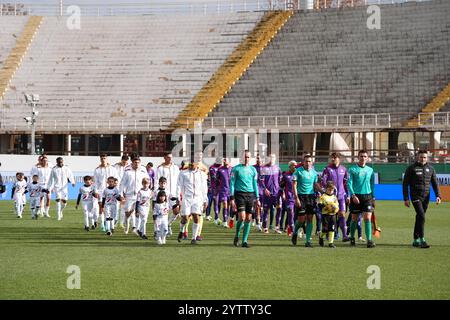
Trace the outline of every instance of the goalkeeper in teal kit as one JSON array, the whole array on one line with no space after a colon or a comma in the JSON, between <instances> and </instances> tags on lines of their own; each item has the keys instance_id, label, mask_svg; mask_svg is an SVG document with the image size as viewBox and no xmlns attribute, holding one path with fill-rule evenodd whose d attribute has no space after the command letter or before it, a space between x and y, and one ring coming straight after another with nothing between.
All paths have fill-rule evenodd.
<instances>
[{"instance_id":1,"label":"goalkeeper in teal kit","mask_svg":"<svg viewBox=\"0 0 450 320\"><path fill-rule=\"evenodd\" d=\"M374 208L374 170L370 167L366 166L368 159L368 152L364 150L358 151L358 163L349 169L348 174L349 172L348 188L351 198L350 207L350 211L352 215L352 220L350 226L350 242L351 246L355 246L355 233L357 226L359 215L363 215L365 231L367 239L367 247L371 248L375 247L375 243L372 240L372 227L371 218Z\"/></svg>"},{"instance_id":2,"label":"goalkeeper in teal kit","mask_svg":"<svg viewBox=\"0 0 450 320\"><path fill-rule=\"evenodd\" d=\"M242 247L249 248L248 242L248 238L250 230L254 205L260 206L257 181L258 177L256 169L250 165L250 152L246 149L244 152L244 163L233 167L231 172L230 191L231 205L234 211L238 213L238 220L236 226L236 232L233 245L238 246L242 223L244 222Z\"/></svg>"}]
</instances>

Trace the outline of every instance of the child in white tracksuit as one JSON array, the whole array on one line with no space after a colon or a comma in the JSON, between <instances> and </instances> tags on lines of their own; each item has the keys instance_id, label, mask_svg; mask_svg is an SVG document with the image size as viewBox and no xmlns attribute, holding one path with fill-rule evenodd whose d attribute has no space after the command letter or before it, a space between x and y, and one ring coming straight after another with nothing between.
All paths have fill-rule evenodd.
<instances>
[{"instance_id":1,"label":"child in white tracksuit","mask_svg":"<svg viewBox=\"0 0 450 320\"><path fill-rule=\"evenodd\" d=\"M148 218L152 196L152 192L150 188L149 189L150 183L150 179L145 177L142 181L142 189L138 192L137 196L136 205L136 212L138 219L138 229L137 233L142 239L147 240L146 231L146 226Z\"/></svg>"},{"instance_id":2,"label":"child in white tracksuit","mask_svg":"<svg viewBox=\"0 0 450 320\"><path fill-rule=\"evenodd\" d=\"M106 222L106 235L111 236L114 232L114 225L115 227L114 220L117 215L117 204L122 198L120 194L119 190L116 185L118 179L113 176L107 177L107 188L104 189L102 197L102 207Z\"/></svg>"},{"instance_id":3,"label":"child in white tracksuit","mask_svg":"<svg viewBox=\"0 0 450 320\"><path fill-rule=\"evenodd\" d=\"M33 175L32 178L32 182L27 185L27 189L29 193L30 199L30 206L32 219L36 219L38 218L38 214L40 207L40 196L43 191L41 184L39 184L38 179L39 179L38 175Z\"/></svg>"},{"instance_id":4,"label":"child in white tracksuit","mask_svg":"<svg viewBox=\"0 0 450 320\"><path fill-rule=\"evenodd\" d=\"M22 172L18 172L17 174L16 172L16 177L17 181L13 184L12 195L11 197L14 201L14 206L16 215L17 213L17 218L22 218L22 214L24 209L25 203L25 196L27 184L26 180L24 179L24 175Z\"/></svg>"},{"instance_id":5,"label":"child in white tracksuit","mask_svg":"<svg viewBox=\"0 0 450 320\"><path fill-rule=\"evenodd\" d=\"M153 214L156 218L155 222L157 233L157 243L160 245L166 243L166 237L168 233L168 222L169 204L167 201L167 197L165 191L159 191L157 197L156 204L155 202Z\"/></svg>"},{"instance_id":6,"label":"child in white tracksuit","mask_svg":"<svg viewBox=\"0 0 450 320\"><path fill-rule=\"evenodd\" d=\"M84 217L84 230L89 232L90 221L91 223L91 227L93 231L96 227L96 222L93 216L94 205L97 201L96 197L97 195L94 190L93 181L91 176L83 176L84 185L80 187L75 209L78 209L81 200Z\"/></svg>"}]
</instances>

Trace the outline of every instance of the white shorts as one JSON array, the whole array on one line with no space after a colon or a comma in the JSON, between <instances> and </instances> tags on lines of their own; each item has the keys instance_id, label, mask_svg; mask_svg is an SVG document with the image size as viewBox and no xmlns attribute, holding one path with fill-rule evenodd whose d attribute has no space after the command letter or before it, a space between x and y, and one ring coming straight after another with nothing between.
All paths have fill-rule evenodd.
<instances>
[{"instance_id":1,"label":"white shorts","mask_svg":"<svg viewBox=\"0 0 450 320\"><path fill-rule=\"evenodd\" d=\"M22 205L26 204L26 199L24 194L20 193L16 193L13 195L13 199L16 204L24 204Z\"/></svg>"},{"instance_id":2,"label":"white shorts","mask_svg":"<svg viewBox=\"0 0 450 320\"><path fill-rule=\"evenodd\" d=\"M136 209L136 205L137 199L135 198L127 198L124 206L125 210L125 212L134 212Z\"/></svg>"},{"instance_id":3,"label":"white shorts","mask_svg":"<svg viewBox=\"0 0 450 320\"><path fill-rule=\"evenodd\" d=\"M162 216L158 216L155 221L156 227L156 231L160 236L164 236L167 235L168 231L168 215L164 215Z\"/></svg>"},{"instance_id":4,"label":"white shorts","mask_svg":"<svg viewBox=\"0 0 450 320\"><path fill-rule=\"evenodd\" d=\"M146 207L138 206L137 211L138 214L144 216L148 216L150 208L151 207Z\"/></svg>"},{"instance_id":5,"label":"white shorts","mask_svg":"<svg viewBox=\"0 0 450 320\"><path fill-rule=\"evenodd\" d=\"M39 196L37 197L30 197L30 208L39 208L40 206L40 198Z\"/></svg>"},{"instance_id":6,"label":"white shorts","mask_svg":"<svg viewBox=\"0 0 450 320\"><path fill-rule=\"evenodd\" d=\"M104 208L105 219L106 218L111 218L115 219L117 216L117 207L114 203L113 205L106 205Z\"/></svg>"},{"instance_id":7,"label":"white shorts","mask_svg":"<svg viewBox=\"0 0 450 320\"><path fill-rule=\"evenodd\" d=\"M61 191L56 191L55 193L56 197L54 198L58 199L63 200L68 200L68 190L59 190Z\"/></svg>"},{"instance_id":8,"label":"white shorts","mask_svg":"<svg viewBox=\"0 0 450 320\"><path fill-rule=\"evenodd\" d=\"M82 208L84 213L86 213L91 214L93 211L94 206L94 202L90 201L86 202L82 202Z\"/></svg>"},{"instance_id":9,"label":"white shorts","mask_svg":"<svg viewBox=\"0 0 450 320\"><path fill-rule=\"evenodd\" d=\"M201 199L191 198L189 199L183 198L181 208L181 215L184 216L188 216L192 214L192 213L197 214L202 214L203 208L203 202Z\"/></svg>"}]
</instances>

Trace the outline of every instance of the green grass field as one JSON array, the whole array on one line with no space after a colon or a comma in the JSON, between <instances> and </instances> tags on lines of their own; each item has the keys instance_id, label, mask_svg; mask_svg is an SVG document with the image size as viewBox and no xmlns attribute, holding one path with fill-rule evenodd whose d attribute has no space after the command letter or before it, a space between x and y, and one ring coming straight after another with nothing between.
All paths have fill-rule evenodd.
<instances>
[{"instance_id":1,"label":"green grass field","mask_svg":"<svg viewBox=\"0 0 450 320\"><path fill-rule=\"evenodd\" d=\"M99 231L84 232L81 211L74 211L74 203L70 202L64 213L64 221L56 221L53 202L51 212L52 219L31 220L28 207L22 220L17 219L12 210L12 202L3 200L0 204L0 265L0 299L450 299L450 275L448 269L450 261L450 202L437 207L433 202L427 214L426 237L431 249L418 249L411 246L414 210L404 208L401 202L377 201L377 215L382 231L381 239L376 239L377 247L369 250L362 244L350 249L349 244L338 241L336 249L318 247L317 238L313 239L314 248L305 248L301 239L297 247L292 246L287 235L257 233L253 227L250 236L251 249L232 247L233 232L206 221L203 232L204 240L197 246L193 246L187 241L178 243L174 234L168 241L167 245L160 247L152 240L145 241L132 234L127 235L117 231L111 239ZM65 285L69 276L66 272L68 265L78 265L81 270L81 289L69 290ZM381 271L381 290L368 290L366 283L370 275L366 272L369 265L378 265ZM147 229L152 233L153 226L150 222ZM176 222L174 231L179 230Z\"/></svg>"}]
</instances>

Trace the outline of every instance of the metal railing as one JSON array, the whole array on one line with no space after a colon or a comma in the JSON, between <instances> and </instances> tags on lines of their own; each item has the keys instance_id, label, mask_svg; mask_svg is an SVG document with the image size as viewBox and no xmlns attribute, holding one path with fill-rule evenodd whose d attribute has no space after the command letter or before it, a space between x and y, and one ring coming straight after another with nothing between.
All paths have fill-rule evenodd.
<instances>
[{"instance_id":1,"label":"metal railing","mask_svg":"<svg viewBox=\"0 0 450 320\"><path fill-rule=\"evenodd\" d=\"M209 117L204 120L202 124L203 129L213 128L220 129L227 129L231 128L240 129L253 128L262 129L277 129L285 131L295 131L305 129L333 131L339 129L345 128L350 130L359 129L385 129L391 127L391 123L390 114L341 114L339 115L303 115L281 116L263 116L241 117ZM193 123L191 118L186 119L188 127Z\"/></svg>"},{"instance_id":2,"label":"metal railing","mask_svg":"<svg viewBox=\"0 0 450 320\"><path fill-rule=\"evenodd\" d=\"M437 112L433 113L419 113L418 118L418 126L423 128L442 129L450 129L450 112Z\"/></svg>"},{"instance_id":3,"label":"metal railing","mask_svg":"<svg viewBox=\"0 0 450 320\"><path fill-rule=\"evenodd\" d=\"M391 128L391 114L343 114L341 115L306 115L239 117L208 117L204 119L189 117L181 118L177 127L183 129L191 129L201 126L202 130L213 129L223 130L234 129L277 129L284 132L297 131L321 131L354 130L365 131ZM97 132L110 133L163 131L168 129L174 118L164 117L142 119L106 120L49 119L38 119L36 123L36 132ZM3 120L0 124L0 132L25 132L31 130L26 122L18 120L11 121Z\"/></svg>"},{"instance_id":4,"label":"metal railing","mask_svg":"<svg viewBox=\"0 0 450 320\"><path fill-rule=\"evenodd\" d=\"M296 0L224 0L218 1L214 0L201 2L195 2L170 0L172 1L153 3L121 3L112 5L110 4L88 4L78 5L81 15L90 16L138 15L143 15L188 13L197 14L201 13L206 14L221 14L233 12L250 11L287 10L325 8L330 7L327 0L315 0L315 7L305 7L304 1ZM7 15L31 15L54 16L69 16L74 13L67 9L72 5L65 1L59 1L59 4L24 4L20 2L4 2L0 3L0 16ZM340 0L333 3L340 8L374 4L390 4L407 2L416 0Z\"/></svg>"}]
</instances>

